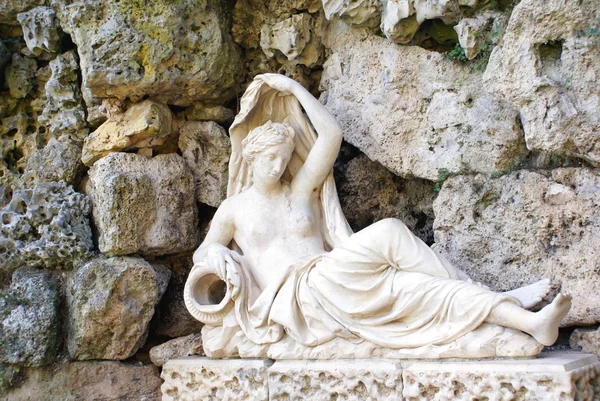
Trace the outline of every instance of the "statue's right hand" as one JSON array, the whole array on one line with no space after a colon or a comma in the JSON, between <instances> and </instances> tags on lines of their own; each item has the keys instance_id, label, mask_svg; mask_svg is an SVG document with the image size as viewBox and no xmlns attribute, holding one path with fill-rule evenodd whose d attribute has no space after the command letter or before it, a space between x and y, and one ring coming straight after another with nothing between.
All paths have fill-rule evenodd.
<instances>
[{"instance_id":1,"label":"statue's right hand","mask_svg":"<svg viewBox=\"0 0 600 401\"><path fill-rule=\"evenodd\" d=\"M210 267L214 269L216 273L221 279L226 280L228 276L235 285L239 283L239 275L238 266L241 261L241 257L237 252L227 249L221 249L210 253L209 253L204 262Z\"/></svg>"}]
</instances>

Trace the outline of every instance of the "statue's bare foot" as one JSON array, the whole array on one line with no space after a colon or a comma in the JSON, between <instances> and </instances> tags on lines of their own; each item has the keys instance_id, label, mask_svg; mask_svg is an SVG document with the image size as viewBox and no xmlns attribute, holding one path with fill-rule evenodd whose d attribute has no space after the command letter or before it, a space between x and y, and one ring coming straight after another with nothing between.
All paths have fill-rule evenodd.
<instances>
[{"instance_id":1,"label":"statue's bare foot","mask_svg":"<svg viewBox=\"0 0 600 401\"><path fill-rule=\"evenodd\" d=\"M557 339L559 326L561 321L568 312L571 306L571 296L565 296L559 293L551 303L535 314L535 317L531 323L532 325L532 329L530 333L539 343L548 346L552 345Z\"/></svg>"},{"instance_id":2,"label":"statue's bare foot","mask_svg":"<svg viewBox=\"0 0 600 401\"><path fill-rule=\"evenodd\" d=\"M522 304L525 309L531 308L541 301L550 291L552 287L550 279L544 279L535 283L510 291L509 291L504 294L510 295L518 299Z\"/></svg>"}]
</instances>

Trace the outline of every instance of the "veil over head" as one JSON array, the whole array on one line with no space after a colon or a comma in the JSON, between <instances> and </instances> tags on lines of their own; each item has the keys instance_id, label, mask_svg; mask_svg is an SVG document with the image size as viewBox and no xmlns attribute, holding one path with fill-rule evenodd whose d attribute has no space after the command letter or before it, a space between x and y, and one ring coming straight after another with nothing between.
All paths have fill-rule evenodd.
<instances>
[{"instance_id":1,"label":"veil over head","mask_svg":"<svg viewBox=\"0 0 600 401\"><path fill-rule=\"evenodd\" d=\"M281 92L272 88L258 75L248 87L241 100L241 108L230 129L230 136L232 147L232 152L229 165L229 176L227 193L228 197L238 194L252 185L252 171L250 167L242 157L242 142L251 130L264 124L269 121L289 123L296 132L295 141L295 148L291 159L283 176L284 180L291 181L297 172L304 163L316 139L316 135L309 120L302 110L299 102L295 96L291 95L282 96ZM320 196L322 215L322 231L326 244L330 249L339 244L351 235L352 231L341 209L333 177L332 170L322 185Z\"/></svg>"}]
</instances>

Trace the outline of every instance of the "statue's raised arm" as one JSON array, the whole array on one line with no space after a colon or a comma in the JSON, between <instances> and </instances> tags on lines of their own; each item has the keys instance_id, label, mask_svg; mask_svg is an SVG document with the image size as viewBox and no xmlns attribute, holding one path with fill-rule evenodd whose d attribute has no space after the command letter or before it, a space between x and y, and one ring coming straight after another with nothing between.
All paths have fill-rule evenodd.
<instances>
[{"instance_id":1,"label":"statue's raised arm","mask_svg":"<svg viewBox=\"0 0 600 401\"><path fill-rule=\"evenodd\" d=\"M315 194L320 187L331 170L339 152L343 136L341 128L333 116L303 87L297 82L279 74L264 74L258 77L272 88L282 92L282 95L288 95L295 96L302 106L316 131L318 136L305 161L296 174L291 182L292 192L299 195L306 194Z\"/></svg>"}]
</instances>

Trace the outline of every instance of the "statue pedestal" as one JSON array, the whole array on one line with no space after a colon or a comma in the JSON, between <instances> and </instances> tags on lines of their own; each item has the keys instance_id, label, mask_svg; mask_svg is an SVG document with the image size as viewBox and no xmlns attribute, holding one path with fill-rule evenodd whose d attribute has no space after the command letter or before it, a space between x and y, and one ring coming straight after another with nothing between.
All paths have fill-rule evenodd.
<instances>
[{"instance_id":1,"label":"statue pedestal","mask_svg":"<svg viewBox=\"0 0 600 401\"><path fill-rule=\"evenodd\" d=\"M534 359L438 361L376 360L280 361L249 359L214 360L203 357L192 357L172 360L163 366L162 378L166 381L162 386L163 400L290 400L299 399L322 400L442 400L465 399L516 400L590 400L600 397L600 362L596 355L574 353L545 353Z\"/></svg>"}]
</instances>

